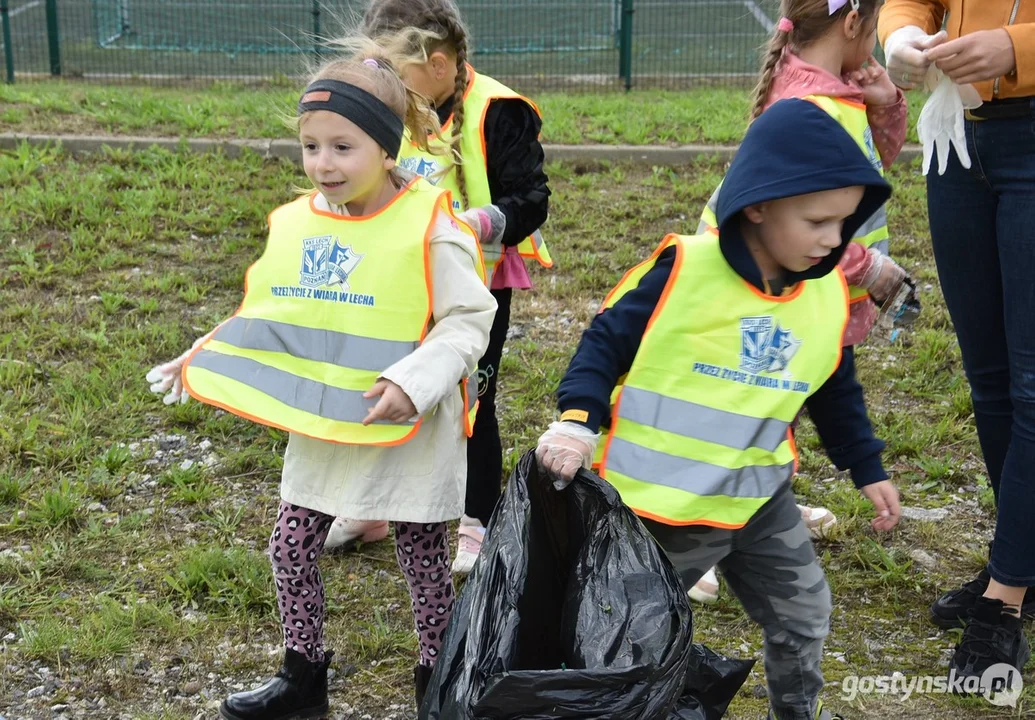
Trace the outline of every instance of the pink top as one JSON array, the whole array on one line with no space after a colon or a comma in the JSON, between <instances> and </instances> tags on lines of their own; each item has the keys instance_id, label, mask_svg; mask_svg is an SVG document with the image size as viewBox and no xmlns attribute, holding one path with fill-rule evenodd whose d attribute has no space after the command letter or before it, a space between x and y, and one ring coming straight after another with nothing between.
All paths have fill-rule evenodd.
<instances>
[{"instance_id":1,"label":"pink top","mask_svg":"<svg viewBox=\"0 0 1035 720\"><path fill-rule=\"evenodd\" d=\"M806 62L786 49L774 75L773 82L766 108L779 100L816 95L839 98L858 103L865 102L861 87L850 79L835 76L824 69ZM867 106L867 115L876 148L886 170L894 161L904 145L907 127L907 104L900 89L895 104L883 106ZM852 303L850 316L843 340L845 346L855 345L865 339L877 318L878 310L872 301L866 298ZM868 250L858 243L850 243L839 264L849 284L858 285L872 265Z\"/></svg>"},{"instance_id":2,"label":"pink top","mask_svg":"<svg viewBox=\"0 0 1035 720\"><path fill-rule=\"evenodd\" d=\"M515 246L503 246L501 257L496 267L491 280L490 289L495 290L510 288L515 289L532 289L532 282L524 262Z\"/></svg>"}]
</instances>

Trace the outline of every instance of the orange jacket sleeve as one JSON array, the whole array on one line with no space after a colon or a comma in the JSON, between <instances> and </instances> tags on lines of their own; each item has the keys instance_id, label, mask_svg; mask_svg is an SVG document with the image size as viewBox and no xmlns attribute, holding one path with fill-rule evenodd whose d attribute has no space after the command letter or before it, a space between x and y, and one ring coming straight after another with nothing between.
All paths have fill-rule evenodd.
<instances>
[{"instance_id":1,"label":"orange jacket sleeve","mask_svg":"<svg viewBox=\"0 0 1035 720\"><path fill-rule=\"evenodd\" d=\"M945 4L937 0L888 0L881 9L878 19L878 34L882 47L886 42L888 37L896 30L908 25L918 26L928 34L934 34L941 28L947 10Z\"/></svg>"},{"instance_id":2,"label":"orange jacket sleeve","mask_svg":"<svg viewBox=\"0 0 1035 720\"><path fill-rule=\"evenodd\" d=\"M1006 30L1010 34L1014 47L1016 62L1016 72L1003 78L1001 82L1001 96L1020 97L1031 95L1035 95L1035 23L1023 23L1015 25L1007 26Z\"/></svg>"}]
</instances>

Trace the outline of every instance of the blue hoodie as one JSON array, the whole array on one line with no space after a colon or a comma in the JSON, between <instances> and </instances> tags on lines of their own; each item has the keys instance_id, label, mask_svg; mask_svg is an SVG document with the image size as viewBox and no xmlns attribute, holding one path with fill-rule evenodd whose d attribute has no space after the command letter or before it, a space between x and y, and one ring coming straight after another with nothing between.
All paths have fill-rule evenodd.
<instances>
[{"instance_id":1,"label":"blue hoodie","mask_svg":"<svg viewBox=\"0 0 1035 720\"><path fill-rule=\"evenodd\" d=\"M717 210L720 251L733 270L758 289L764 290L763 278L740 232L741 212L747 206L787 197L851 186L864 186L864 195L855 213L844 221L841 245L819 264L802 272L786 272L785 288L801 280L821 277L834 270L854 232L889 198L891 190L848 133L824 111L809 101L794 99L776 102L751 125L726 175ZM610 423L610 396L620 377L628 372L672 270L676 250L668 248L636 286L614 305L597 316L585 332L557 392L560 411L581 410L589 414L585 426L595 430ZM866 409L862 388L856 378L852 348L844 348L840 367L805 403L831 460L841 470L850 470L854 484L859 488L887 478L880 456L885 444L875 437ZM771 293L780 294L783 288L770 288Z\"/></svg>"}]
</instances>

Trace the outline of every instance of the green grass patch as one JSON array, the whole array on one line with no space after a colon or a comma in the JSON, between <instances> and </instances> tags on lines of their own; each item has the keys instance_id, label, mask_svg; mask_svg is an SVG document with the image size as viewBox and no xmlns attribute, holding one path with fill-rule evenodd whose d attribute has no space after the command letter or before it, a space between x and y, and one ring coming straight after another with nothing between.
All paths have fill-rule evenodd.
<instances>
[{"instance_id":1,"label":"green grass patch","mask_svg":"<svg viewBox=\"0 0 1035 720\"><path fill-rule=\"evenodd\" d=\"M284 121L295 109L300 88L277 84L256 86L226 83L185 87L158 87L131 85L98 85L58 81L36 81L0 86L0 132L79 134L109 134L236 138L293 138ZM544 92L533 95L544 115L543 142L563 144L736 144L744 133L750 102L750 90L736 87L700 87L682 91L638 90L627 93L598 93ZM916 142L915 121L925 96L913 92L910 96L910 142Z\"/></svg>"}]
</instances>

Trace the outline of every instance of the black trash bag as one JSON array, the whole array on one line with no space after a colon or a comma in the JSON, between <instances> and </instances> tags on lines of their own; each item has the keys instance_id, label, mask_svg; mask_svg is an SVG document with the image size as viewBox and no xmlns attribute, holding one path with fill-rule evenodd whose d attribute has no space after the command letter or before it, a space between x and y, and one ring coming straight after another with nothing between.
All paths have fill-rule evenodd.
<instances>
[{"instance_id":1,"label":"black trash bag","mask_svg":"<svg viewBox=\"0 0 1035 720\"><path fill-rule=\"evenodd\" d=\"M524 720L568 718L621 718L625 720L710 720L721 717L754 663L728 660L692 642L692 614L681 581L657 544L608 483L585 471L565 490L559 492L538 468L532 451L522 457L492 518L477 563L458 600L418 718L422 720Z\"/></svg>"},{"instance_id":2,"label":"black trash bag","mask_svg":"<svg viewBox=\"0 0 1035 720\"><path fill-rule=\"evenodd\" d=\"M749 675L754 665L754 660L731 659L720 655L703 645L693 642L691 657L687 672L687 680L683 695L668 716L668 720L719 720L724 714L729 704Z\"/></svg>"}]
</instances>

